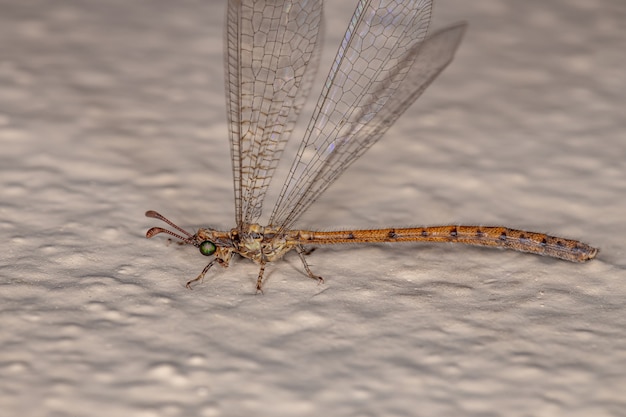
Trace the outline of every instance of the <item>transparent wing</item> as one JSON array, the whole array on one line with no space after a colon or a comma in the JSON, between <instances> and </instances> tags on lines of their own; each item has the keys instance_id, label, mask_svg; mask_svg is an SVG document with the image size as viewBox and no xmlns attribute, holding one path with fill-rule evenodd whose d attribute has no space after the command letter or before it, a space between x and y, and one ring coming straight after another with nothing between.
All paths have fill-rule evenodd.
<instances>
[{"instance_id":1,"label":"transparent wing","mask_svg":"<svg viewBox=\"0 0 626 417\"><path fill-rule=\"evenodd\" d=\"M317 64L319 36L322 16L322 0L258 0L252 1L228 0L225 55L226 72L226 92L235 196L235 207L237 227L241 229L247 224L255 222L261 214L264 197L281 154L298 117L310 88Z\"/></svg>"},{"instance_id":2,"label":"transparent wing","mask_svg":"<svg viewBox=\"0 0 626 417\"><path fill-rule=\"evenodd\" d=\"M375 1L360 1L344 37L308 128L271 217L270 224L287 230L321 193L344 172L347 167L377 141L404 111L411 105L452 59L466 27L463 23L444 29L425 39L431 15L431 1L379 0Z\"/></svg>"}]
</instances>

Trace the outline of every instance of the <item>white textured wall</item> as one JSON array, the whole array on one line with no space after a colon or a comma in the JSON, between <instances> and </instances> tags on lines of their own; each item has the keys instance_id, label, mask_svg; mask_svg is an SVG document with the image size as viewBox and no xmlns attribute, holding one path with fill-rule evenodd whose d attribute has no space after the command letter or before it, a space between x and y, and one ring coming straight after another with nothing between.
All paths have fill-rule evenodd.
<instances>
[{"instance_id":1,"label":"white textured wall","mask_svg":"<svg viewBox=\"0 0 626 417\"><path fill-rule=\"evenodd\" d=\"M304 277L297 255L267 268L266 295L254 296L257 266L240 259L227 270L217 269L191 292L183 287L207 262L196 250L142 237L155 222L142 216L146 209L156 209L189 229L210 225L231 228L233 219L231 177L223 95L222 34L224 3L194 0L18 1L0 0L0 404L1 414L9 416L240 416L348 415L625 416L626 366L626 117L626 2L619 0L582 1L440 0L436 8L436 27L465 18L471 27L454 63L392 130L312 207L300 224L321 229L451 223L499 224L579 238L602 249L597 261L581 265L510 252L442 245L366 246L318 249L309 258L310 266L327 280L319 286ZM324 73L355 1L329 4Z\"/></svg>"}]
</instances>

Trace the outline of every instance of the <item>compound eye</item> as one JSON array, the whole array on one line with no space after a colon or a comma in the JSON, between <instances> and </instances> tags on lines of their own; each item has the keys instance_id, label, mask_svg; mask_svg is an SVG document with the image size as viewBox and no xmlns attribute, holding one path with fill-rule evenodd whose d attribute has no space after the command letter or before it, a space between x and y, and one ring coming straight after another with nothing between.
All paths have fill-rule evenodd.
<instances>
[{"instance_id":1,"label":"compound eye","mask_svg":"<svg viewBox=\"0 0 626 417\"><path fill-rule=\"evenodd\" d=\"M210 256L214 254L216 250L216 246L213 242L206 240L208 241L203 241L199 246L199 250L201 254L206 256Z\"/></svg>"}]
</instances>

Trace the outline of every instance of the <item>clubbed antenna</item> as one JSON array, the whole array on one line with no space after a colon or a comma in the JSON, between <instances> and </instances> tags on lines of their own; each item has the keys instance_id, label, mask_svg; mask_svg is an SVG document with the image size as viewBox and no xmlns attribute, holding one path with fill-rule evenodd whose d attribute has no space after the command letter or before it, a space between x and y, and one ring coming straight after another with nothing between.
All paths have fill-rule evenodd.
<instances>
[{"instance_id":1,"label":"clubbed antenna","mask_svg":"<svg viewBox=\"0 0 626 417\"><path fill-rule=\"evenodd\" d=\"M148 230L146 234L146 238L151 238L156 235L160 233L165 233L177 238L188 244L196 245L193 239L193 235L181 228L159 213L152 210L150 210L145 213L145 217L155 218L160 220L166 223L180 232L186 236L183 236L169 230L159 227L154 227Z\"/></svg>"}]
</instances>

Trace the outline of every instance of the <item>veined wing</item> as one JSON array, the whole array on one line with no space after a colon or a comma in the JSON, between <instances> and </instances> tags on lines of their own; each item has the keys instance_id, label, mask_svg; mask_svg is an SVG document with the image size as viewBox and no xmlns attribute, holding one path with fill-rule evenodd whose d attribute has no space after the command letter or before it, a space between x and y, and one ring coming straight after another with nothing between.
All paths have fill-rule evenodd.
<instances>
[{"instance_id":1,"label":"veined wing","mask_svg":"<svg viewBox=\"0 0 626 417\"><path fill-rule=\"evenodd\" d=\"M237 227L241 229L247 224L254 223L261 214L264 197L281 154L298 117L311 86L317 64L317 48L322 16L322 0L256 0L252 1L228 0L225 59L226 67L226 92L235 196L235 207Z\"/></svg>"},{"instance_id":2,"label":"veined wing","mask_svg":"<svg viewBox=\"0 0 626 417\"><path fill-rule=\"evenodd\" d=\"M347 167L372 146L451 61L466 27L463 23L444 29L425 39L430 19L432 1L389 0L362 1L358 5L338 52L313 116L270 220L270 224L287 230L321 193L344 172Z\"/></svg>"}]
</instances>

